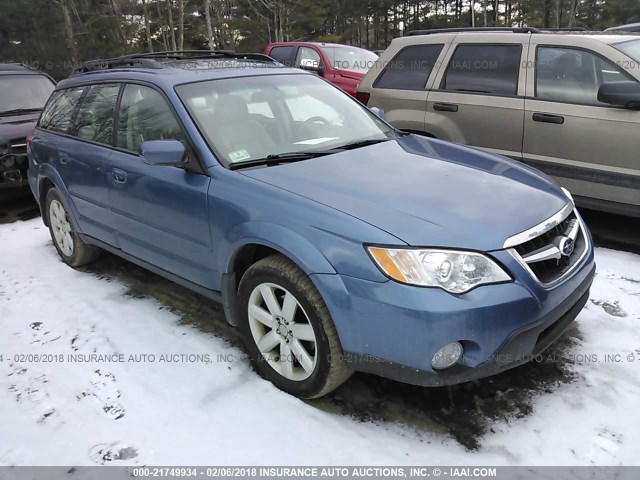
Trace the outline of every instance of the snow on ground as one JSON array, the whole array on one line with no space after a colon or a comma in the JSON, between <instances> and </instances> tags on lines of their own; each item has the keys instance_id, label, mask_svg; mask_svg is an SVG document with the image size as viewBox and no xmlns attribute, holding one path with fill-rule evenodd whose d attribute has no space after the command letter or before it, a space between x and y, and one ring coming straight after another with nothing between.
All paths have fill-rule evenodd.
<instances>
[{"instance_id":1,"label":"snow on ground","mask_svg":"<svg viewBox=\"0 0 640 480\"><path fill-rule=\"evenodd\" d=\"M470 452L449 436L387 422L362 422L347 416L325 412L281 392L253 373L243 353L219 338L179 322L181 318L150 299L131 298L123 284L69 268L60 261L40 219L0 226L0 357L0 465L91 465L286 464L379 465L401 464L584 465L636 465L640 441L638 402L640 395L640 256L603 249L597 251L598 271L590 301L577 320L581 336L566 354L576 357L572 367L577 380L559 386L550 393L540 392L532 401L531 414L492 422L491 431L480 440L480 449ZM123 355L123 360L72 362L68 355ZM160 356L197 355L174 362L161 362Z\"/></svg>"}]
</instances>

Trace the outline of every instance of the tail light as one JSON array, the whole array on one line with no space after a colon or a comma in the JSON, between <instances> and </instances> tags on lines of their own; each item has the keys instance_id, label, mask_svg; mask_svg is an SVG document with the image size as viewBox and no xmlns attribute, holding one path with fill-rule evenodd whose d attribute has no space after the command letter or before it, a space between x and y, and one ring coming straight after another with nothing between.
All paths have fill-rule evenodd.
<instances>
[{"instance_id":1,"label":"tail light","mask_svg":"<svg viewBox=\"0 0 640 480\"><path fill-rule=\"evenodd\" d=\"M360 91L356 92L356 99L366 106L368 103L370 99L370 94L365 92L358 92Z\"/></svg>"}]
</instances>

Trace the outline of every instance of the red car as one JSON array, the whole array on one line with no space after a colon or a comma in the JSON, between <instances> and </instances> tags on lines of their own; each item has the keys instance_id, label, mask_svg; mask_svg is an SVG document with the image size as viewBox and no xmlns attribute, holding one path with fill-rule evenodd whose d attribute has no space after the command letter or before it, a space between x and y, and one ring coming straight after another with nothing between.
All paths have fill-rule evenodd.
<instances>
[{"instance_id":1,"label":"red car","mask_svg":"<svg viewBox=\"0 0 640 480\"><path fill-rule=\"evenodd\" d=\"M325 43L305 42L289 42L285 43L273 43L268 45L263 52L285 65L312 71L354 96L359 84L378 57L375 53L361 48L346 45Z\"/></svg>"}]
</instances>

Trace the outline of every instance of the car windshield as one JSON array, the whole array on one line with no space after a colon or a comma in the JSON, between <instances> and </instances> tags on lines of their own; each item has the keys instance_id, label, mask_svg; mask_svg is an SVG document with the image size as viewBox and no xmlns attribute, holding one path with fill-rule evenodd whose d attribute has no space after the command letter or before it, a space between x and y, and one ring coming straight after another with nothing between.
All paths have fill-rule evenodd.
<instances>
[{"instance_id":1,"label":"car windshield","mask_svg":"<svg viewBox=\"0 0 640 480\"><path fill-rule=\"evenodd\" d=\"M337 46L323 46L322 49L325 53L334 69L345 70L366 74L379 58L377 54L367 50L355 47Z\"/></svg>"},{"instance_id":2,"label":"car windshield","mask_svg":"<svg viewBox=\"0 0 640 480\"><path fill-rule=\"evenodd\" d=\"M56 86L53 83L48 77L41 75L0 75L0 115L4 112L16 110L23 110L42 109Z\"/></svg>"},{"instance_id":3,"label":"car windshield","mask_svg":"<svg viewBox=\"0 0 640 480\"><path fill-rule=\"evenodd\" d=\"M640 39L636 39L628 41L630 40L619 43L613 44L613 46L624 53L630 57L635 61L640 63Z\"/></svg>"},{"instance_id":4,"label":"car windshield","mask_svg":"<svg viewBox=\"0 0 640 480\"><path fill-rule=\"evenodd\" d=\"M349 96L316 76L303 74L299 75L262 75L251 77L224 79L181 85L176 90L211 148L225 164L230 165L302 152L320 152L340 148L357 142L383 140L394 137L396 132L367 109Z\"/></svg>"}]
</instances>

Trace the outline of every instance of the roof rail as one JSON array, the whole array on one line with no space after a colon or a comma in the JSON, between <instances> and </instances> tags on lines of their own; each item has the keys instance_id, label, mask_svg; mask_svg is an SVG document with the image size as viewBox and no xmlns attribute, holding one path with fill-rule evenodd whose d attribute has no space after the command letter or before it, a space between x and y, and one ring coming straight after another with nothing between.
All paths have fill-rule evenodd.
<instances>
[{"instance_id":1,"label":"roof rail","mask_svg":"<svg viewBox=\"0 0 640 480\"><path fill-rule=\"evenodd\" d=\"M578 27L558 28L554 28L540 27L539 30L544 33L547 32L579 32L588 31L586 28L582 27Z\"/></svg>"},{"instance_id":2,"label":"roof rail","mask_svg":"<svg viewBox=\"0 0 640 480\"><path fill-rule=\"evenodd\" d=\"M137 68L159 69L163 68L163 64L157 60L185 60L228 59L247 60L277 63L277 61L266 55L255 53L238 53L228 50L182 50L180 51L168 51L148 53L137 53L113 58L92 60L83 63L72 72L71 76L93 71L124 67Z\"/></svg>"},{"instance_id":3,"label":"roof rail","mask_svg":"<svg viewBox=\"0 0 640 480\"><path fill-rule=\"evenodd\" d=\"M410 36L425 35L441 33L451 33L474 32L481 33L500 32L523 33L540 33L542 30L531 27L457 27L455 28L443 28L423 30L419 30L409 31L405 36Z\"/></svg>"}]
</instances>

